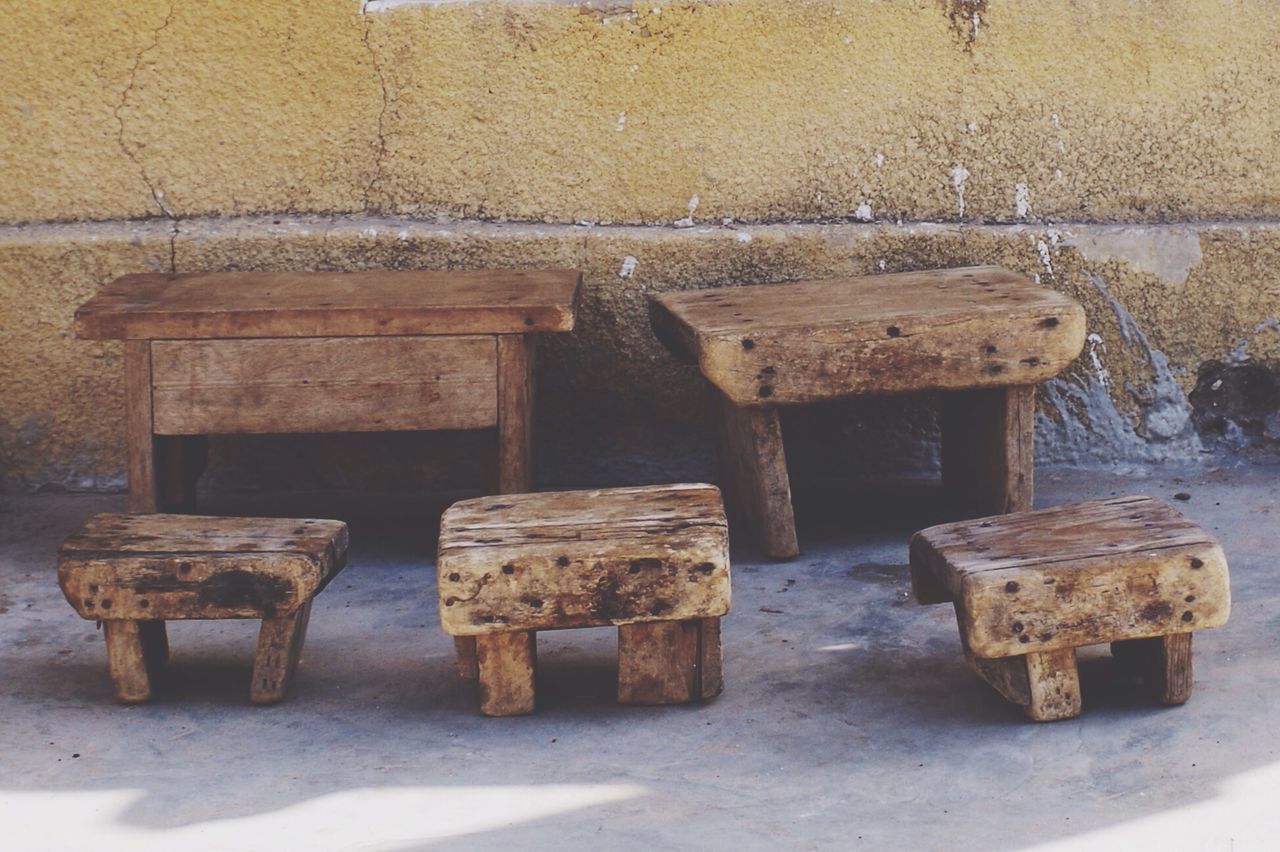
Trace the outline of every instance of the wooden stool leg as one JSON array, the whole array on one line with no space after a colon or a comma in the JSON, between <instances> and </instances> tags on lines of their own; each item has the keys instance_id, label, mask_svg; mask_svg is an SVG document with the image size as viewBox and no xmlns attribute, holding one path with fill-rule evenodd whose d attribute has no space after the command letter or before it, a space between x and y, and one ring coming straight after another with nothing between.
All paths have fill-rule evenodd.
<instances>
[{"instance_id":1,"label":"wooden stool leg","mask_svg":"<svg viewBox=\"0 0 1280 852\"><path fill-rule=\"evenodd\" d=\"M683 703L697 699L702 695L699 667L701 637L703 630L702 619L685 621L670 621L620 625L618 629L618 702L625 704L666 704Z\"/></svg>"},{"instance_id":2,"label":"wooden stool leg","mask_svg":"<svg viewBox=\"0 0 1280 852\"><path fill-rule=\"evenodd\" d=\"M536 700L536 635L534 630L476 636L475 640L480 694L480 713L489 716L527 715L534 712Z\"/></svg>"},{"instance_id":3,"label":"wooden stool leg","mask_svg":"<svg viewBox=\"0 0 1280 852\"><path fill-rule=\"evenodd\" d=\"M1147 688L1157 700L1166 705L1183 704L1190 696L1193 684L1192 647L1192 633L1182 633L1150 638L1117 642L1112 643L1112 652L1120 665L1135 666Z\"/></svg>"},{"instance_id":4,"label":"wooden stool leg","mask_svg":"<svg viewBox=\"0 0 1280 852\"><path fill-rule=\"evenodd\" d=\"M758 533L763 549L771 558L790 559L799 554L779 413L776 408L740 408L717 390L713 390L718 408L720 468L726 499L730 509L749 523Z\"/></svg>"},{"instance_id":5,"label":"wooden stool leg","mask_svg":"<svg viewBox=\"0 0 1280 852\"><path fill-rule=\"evenodd\" d=\"M460 676L464 678L473 680L478 678L479 674L475 637L461 636L453 639L455 648L457 669Z\"/></svg>"},{"instance_id":6,"label":"wooden stool leg","mask_svg":"<svg viewBox=\"0 0 1280 852\"><path fill-rule=\"evenodd\" d=\"M1038 721L1050 721L1076 717L1081 711L1081 701L1078 674L1074 647L1052 651L1027 654L1025 658L1030 696L1030 702L1026 708L1027 716Z\"/></svg>"},{"instance_id":7,"label":"wooden stool leg","mask_svg":"<svg viewBox=\"0 0 1280 852\"><path fill-rule=\"evenodd\" d=\"M951 509L961 517L977 517L1031 509L1034 492L1034 385L943 393L941 416L941 448L943 483Z\"/></svg>"},{"instance_id":8,"label":"wooden stool leg","mask_svg":"<svg viewBox=\"0 0 1280 852\"><path fill-rule=\"evenodd\" d=\"M124 358L125 422L128 480L128 511L138 513L157 512L159 503L152 422L151 351L150 340L126 340L124 344Z\"/></svg>"},{"instance_id":9,"label":"wooden stool leg","mask_svg":"<svg viewBox=\"0 0 1280 852\"><path fill-rule=\"evenodd\" d=\"M533 489L533 449L532 440L534 361L533 337L529 335L498 335L497 340L498 380L498 468L500 493L522 493Z\"/></svg>"},{"instance_id":10,"label":"wooden stool leg","mask_svg":"<svg viewBox=\"0 0 1280 852\"><path fill-rule=\"evenodd\" d=\"M152 696L151 678L148 668L140 622L128 620L110 620L102 622L107 650L109 672L113 682L116 696L121 702L134 703L148 701Z\"/></svg>"},{"instance_id":11,"label":"wooden stool leg","mask_svg":"<svg viewBox=\"0 0 1280 852\"><path fill-rule=\"evenodd\" d=\"M161 620L138 621L140 639L143 656L149 673L154 679L169 661L169 647L165 622Z\"/></svg>"},{"instance_id":12,"label":"wooden stool leg","mask_svg":"<svg viewBox=\"0 0 1280 852\"><path fill-rule=\"evenodd\" d=\"M262 704L277 702L285 696L300 656L310 615L311 605L310 600L291 615L262 619L254 661L250 693L250 699L253 703Z\"/></svg>"},{"instance_id":13,"label":"wooden stool leg","mask_svg":"<svg viewBox=\"0 0 1280 852\"><path fill-rule=\"evenodd\" d=\"M698 698L706 700L720 694L723 689L723 679L720 617L700 619L699 628L699 646L698 653L699 693Z\"/></svg>"}]
</instances>

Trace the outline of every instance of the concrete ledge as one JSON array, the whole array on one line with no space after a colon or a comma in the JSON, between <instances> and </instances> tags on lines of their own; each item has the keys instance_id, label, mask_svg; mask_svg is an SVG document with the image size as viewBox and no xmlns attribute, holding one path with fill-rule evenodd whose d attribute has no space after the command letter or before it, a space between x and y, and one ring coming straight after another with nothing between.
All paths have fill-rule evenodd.
<instances>
[{"instance_id":1,"label":"concrete ledge","mask_svg":"<svg viewBox=\"0 0 1280 852\"><path fill-rule=\"evenodd\" d=\"M1190 404L1205 364L1266 366L1280 359L1280 222L1133 227L1102 226L794 225L678 229L406 222L387 218L241 218L168 221L0 228L0 301L13 308L0 315L9 369L0 374L0 459L9 489L31 489L46 484L93 488L119 484L122 464L119 346L72 339L70 324L74 307L115 275L140 270L285 269L433 268L536 265L574 266L586 272L586 283L577 332L544 343L540 380L543 465L553 479L661 478L708 470L704 398L698 375L671 360L649 330L643 296L649 291L994 262L1028 273L1084 302L1089 315L1090 340L1080 361L1040 394L1040 458L1082 464L1195 457L1206 448L1193 423L1197 413ZM892 407L859 406L805 439L892 468L930 466L931 414ZM1200 414L1227 403L1210 384L1199 389Z\"/></svg>"}]
</instances>

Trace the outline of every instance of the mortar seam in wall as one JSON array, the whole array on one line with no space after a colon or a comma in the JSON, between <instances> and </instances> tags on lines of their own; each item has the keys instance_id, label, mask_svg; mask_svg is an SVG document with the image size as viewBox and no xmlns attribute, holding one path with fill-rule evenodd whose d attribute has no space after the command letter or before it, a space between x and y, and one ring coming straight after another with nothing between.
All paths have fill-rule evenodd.
<instances>
[{"instance_id":1,"label":"mortar seam in wall","mask_svg":"<svg viewBox=\"0 0 1280 852\"><path fill-rule=\"evenodd\" d=\"M0 238L15 239L25 234L90 232L98 228L139 228L163 223L170 234L171 247L184 232L210 226L238 225L277 228L355 225L443 230L526 229L580 234L638 232L684 237L748 230L841 228L862 231L923 228L946 230L999 230L1019 233L1078 228L1126 230L1172 228L1233 229L1280 228L1280 219L1197 219L1151 222L1104 222L1080 220L1059 220L1040 222L964 222L930 219L892 221L824 220L790 220L722 223L711 221L695 223L694 227L675 227L670 224L581 224L532 220L434 219L399 217L372 213L334 214L259 213L255 214L181 216L177 214L105 219L71 220L57 219L0 223Z\"/></svg>"}]
</instances>

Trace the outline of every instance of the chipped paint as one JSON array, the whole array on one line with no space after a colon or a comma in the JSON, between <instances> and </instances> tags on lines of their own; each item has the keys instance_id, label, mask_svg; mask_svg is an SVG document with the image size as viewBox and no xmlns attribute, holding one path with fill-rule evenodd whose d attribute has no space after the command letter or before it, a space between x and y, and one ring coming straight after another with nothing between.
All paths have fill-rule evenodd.
<instances>
[{"instance_id":1,"label":"chipped paint","mask_svg":"<svg viewBox=\"0 0 1280 852\"><path fill-rule=\"evenodd\" d=\"M1185 284L1189 273L1202 259L1200 239L1196 229L1190 226L1126 226L1098 227L1071 229L1064 244L1076 247L1087 260L1099 262L1115 259L1124 261L1139 270L1156 276L1168 283L1180 285Z\"/></svg>"}]
</instances>

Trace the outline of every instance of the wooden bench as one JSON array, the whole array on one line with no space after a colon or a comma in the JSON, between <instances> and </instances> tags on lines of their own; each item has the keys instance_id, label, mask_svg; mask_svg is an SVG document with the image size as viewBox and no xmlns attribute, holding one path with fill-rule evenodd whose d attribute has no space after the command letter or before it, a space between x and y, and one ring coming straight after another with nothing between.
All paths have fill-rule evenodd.
<instances>
[{"instance_id":1,"label":"wooden bench","mask_svg":"<svg viewBox=\"0 0 1280 852\"><path fill-rule=\"evenodd\" d=\"M1072 299L999 267L973 267L661 294L651 296L651 320L657 335L679 357L697 365L715 389L719 412L722 475L731 509L749 519L769 556L788 559L799 553L778 409L783 406L861 395L942 390L942 477L957 511L968 517L1030 508L1033 490L1033 413L1035 384L1056 375L1081 352L1085 331L1084 309Z\"/></svg>"},{"instance_id":2,"label":"wooden bench","mask_svg":"<svg viewBox=\"0 0 1280 852\"><path fill-rule=\"evenodd\" d=\"M568 270L482 270L478 271L218 273L129 275L114 281L76 311L76 332L83 339L123 339L130 512L193 511L195 482L203 467L203 436L222 433L278 433L464 429L496 427L500 492L532 489L531 420L534 334L572 330L580 273Z\"/></svg>"},{"instance_id":3,"label":"wooden bench","mask_svg":"<svg viewBox=\"0 0 1280 852\"><path fill-rule=\"evenodd\" d=\"M494 716L532 713L535 705L536 631L614 625L618 626L618 701L633 704L679 703L712 697L722 690L719 618L730 609L730 577L727 528L719 491L708 485L674 485L516 495L462 501L449 509L442 519L437 566L440 616L445 632L473 644L481 694L480 712Z\"/></svg>"},{"instance_id":4,"label":"wooden bench","mask_svg":"<svg viewBox=\"0 0 1280 852\"><path fill-rule=\"evenodd\" d=\"M909 547L914 594L921 603L954 602L965 657L973 669L1010 701L1023 706L1030 717L1042 721L1074 717L1082 708L1074 649L1109 642L1117 660L1137 666L1147 685L1163 704L1186 702L1192 688L1191 633L1225 624L1231 607L1227 565L1222 549L1214 538L1163 502L1145 497L1119 497L932 527L916 534Z\"/></svg>"},{"instance_id":5,"label":"wooden bench","mask_svg":"<svg viewBox=\"0 0 1280 852\"><path fill-rule=\"evenodd\" d=\"M348 543L347 525L331 520L234 518L155 514L101 514L93 516L59 548L58 580L66 599L83 618L102 622L107 647L108 665L118 699L136 703L152 698L152 680L169 659L165 620L244 618L262 618L249 695L254 703L271 703L283 698L300 654L313 598L345 565Z\"/></svg>"}]
</instances>

